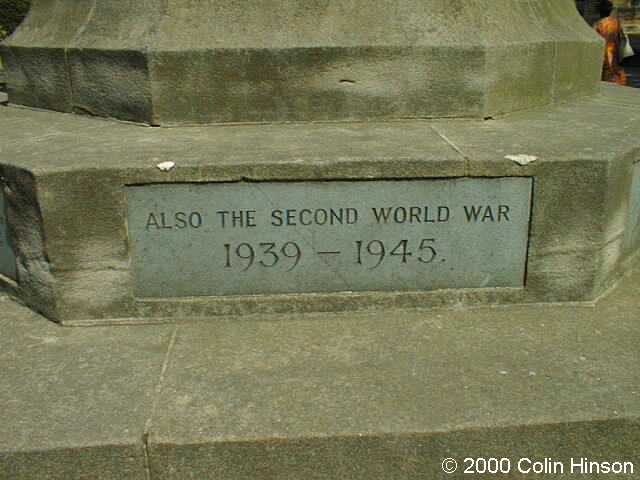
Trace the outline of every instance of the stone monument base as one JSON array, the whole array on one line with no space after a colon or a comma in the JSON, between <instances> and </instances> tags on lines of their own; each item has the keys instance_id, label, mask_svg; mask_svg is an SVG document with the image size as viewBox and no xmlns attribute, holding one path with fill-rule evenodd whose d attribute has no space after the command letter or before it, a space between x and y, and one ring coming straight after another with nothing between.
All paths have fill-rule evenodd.
<instances>
[{"instance_id":1,"label":"stone monument base","mask_svg":"<svg viewBox=\"0 0 640 480\"><path fill-rule=\"evenodd\" d=\"M0 153L0 179L4 184L0 222L0 283L25 303L54 321L72 324L94 324L236 315L563 302L590 302L599 298L622 276L640 246L640 142L632 129L640 120L640 97L633 89L605 86L596 98L487 120L460 120L222 126L167 129L148 127L12 107L0 107L3 144Z\"/></svg>"},{"instance_id":2,"label":"stone monument base","mask_svg":"<svg viewBox=\"0 0 640 480\"><path fill-rule=\"evenodd\" d=\"M4 186L0 265L5 296L0 297L0 360L5 367L0 383L4 422L0 422L0 478L186 479L385 479L466 478L467 458L497 458L506 478L520 478L530 468L547 468L540 478L556 478L561 471L596 476L594 469L607 463L638 476L640 432L637 382L640 276L636 268L640 234L639 143L632 130L640 119L640 98L631 89L603 86L602 94L591 100L484 121L456 120L347 124L246 126L158 129L7 107L0 108L3 137L0 172ZM338 200L346 187L383 182L399 196L410 196L416 185L438 200L438 189L448 190L448 200L414 218L424 239L446 239L445 247L461 240L454 252L469 259L469 276L458 275L461 266L447 261L449 289L425 282L423 291L334 291L283 293L263 291L284 287L248 276L250 285L262 293L192 296L178 288L241 288L243 282L187 281L177 264L207 260L195 233L169 241L144 239L147 232L175 234L200 223L188 208L200 192L223 203L236 194L230 189L219 199L217 187L263 187L272 201L282 201L278 187L321 181ZM476 194L501 201L490 215L484 211L475 229L452 221ZM431 241L395 251L396 267L439 257L440 244ZM366 269L387 268L375 243L360 250ZM170 296L160 298L153 292L168 274L146 268L167 264L173 269L177 284L162 283ZM513 235L485 258L472 256L477 250L501 241L510 223ZM351 200L384 201L381 190L363 191ZM293 249L276 251L288 263L282 276L300 259ZM252 225L254 198L236 221ZM310 200L300 195L276 210L291 209ZM344 238L358 231L345 210ZM63 323L96 327L63 329L32 310ZM489 285L467 287L486 269ZM446 459L457 461L456 474L441 472ZM246 247L229 260L250 262ZM180 204L172 219L160 206ZM366 285L375 275L366 275L353 285ZM229 275L241 275L251 268L245 265ZM162 261L139 262L159 253ZM135 326L95 326L129 322ZM319 192L312 201L328 202Z\"/></svg>"},{"instance_id":3,"label":"stone monument base","mask_svg":"<svg viewBox=\"0 0 640 480\"><path fill-rule=\"evenodd\" d=\"M251 320L229 317L169 325L80 328L61 328L8 299L0 300L0 362L0 404L4 410L0 424L0 478L13 480L90 478L104 480L173 480L336 479L371 480L467 478L465 458L507 458L512 472L495 478L526 478L517 472L521 459L556 467L534 478L559 479L559 464L569 473L572 461L633 463L634 472L621 478L637 478L640 467L640 398L638 373L640 332L640 273L635 271L598 305L527 306L463 310L260 316ZM449 457L458 461L457 474L444 475L441 464ZM607 478L590 472L575 478ZM534 468L525 460L520 468Z\"/></svg>"}]
</instances>

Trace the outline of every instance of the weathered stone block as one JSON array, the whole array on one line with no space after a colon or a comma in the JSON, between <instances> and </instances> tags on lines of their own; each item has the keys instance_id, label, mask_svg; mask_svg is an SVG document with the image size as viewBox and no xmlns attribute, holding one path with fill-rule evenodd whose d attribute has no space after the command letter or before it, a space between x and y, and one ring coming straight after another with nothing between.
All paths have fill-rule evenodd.
<instances>
[{"instance_id":1,"label":"weathered stone block","mask_svg":"<svg viewBox=\"0 0 640 480\"><path fill-rule=\"evenodd\" d=\"M615 129L622 109L630 125L640 120L640 100L635 90L603 86L603 93L592 99L490 121L441 119L440 121L371 122L362 124L317 124L152 129L44 112L2 107L0 127L12 139L0 153L0 174L5 184L9 240L17 259L15 295L56 321L100 321L141 317L201 317L215 315L596 300L628 269L638 247L636 237L637 181L631 182L640 146L632 135L620 137ZM260 226L224 232L215 229L185 234L186 213L202 207L204 222L218 219L218 210L302 210L328 202L363 210L396 204L405 195L409 204L422 210L429 205L451 207L452 216L473 199L455 184L486 185L482 197L511 207L527 205L531 191L531 218L524 212L511 227L488 222L501 212L497 208L484 225L462 226L458 238L446 232L454 232L459 219L397 225L386 231L383 224L344 225L327 234L291 227L283 234ZM473 258L472 250L487 245L486 253L474 260L467 279L461 274L466 264L442 263L454 271L424 270L435 278L405 277L430 248L432 239L450 253L443 258ZM330 260L308 267L326 242L346 246L335 275L345 268L350 279L343 289L331 278L320 287L305 277L326 274ZM301 249L307 269L297 282L288 268L266 273L276 256L291 263L299 260L293 246L283 252L285 242L305 242ZM534 185L511 198L496 185L522 182ZM424 185L425 193L409 202L409 188L402 188L402 181ZM499 279L495 272L522 269L523 280ZM192 188L205 196L195 202L172 192ZM526 153L538 159L526 166L512 160L512 155ZM324 191L335 192L325 199L313 188L325 181ZM139 242L154 227L160 239ZM146 192L144 205L133 198L131 192ZM298 184L306 194L297 201L292 192ZM169 161L176 167L164 172L157 165ZM236 203L224 192L236 189ZM433 185L447 185L445 195ZM374 268L381 256L380 277ZM509 242L527 242L516 249Z\"/></svg>"},{"instance_id":2,"label":"weathered stone block","mask_svg":"<svg viewBox=\"0 0 640 480\"><path fill-rule=\"evenodd\" d=\"M11 79L7 83L7 92L15 104L64 112L70 112L72 108L72 89L64 51L59 49L43 47L37 48L15 48L3 55L3 62Z\"/></svg>"},{"instance_id":3,"label":"weathered stone block","mask_svg":"<svg viewBox=\"0 0 640 480\"><path fill-rule=\"evenodd\" d=\"M236 0L169 1L151 0L132 2L109 0L96 1L50 0L36 3L24 24L0 50L7 61L10 102L17 104L108 117L156 125L461 117L483 118L596 93L602 54L602 43L577 14L572 0L369 0L292 2L283 0L256 3Z\"/></svg>"}]
</instances>

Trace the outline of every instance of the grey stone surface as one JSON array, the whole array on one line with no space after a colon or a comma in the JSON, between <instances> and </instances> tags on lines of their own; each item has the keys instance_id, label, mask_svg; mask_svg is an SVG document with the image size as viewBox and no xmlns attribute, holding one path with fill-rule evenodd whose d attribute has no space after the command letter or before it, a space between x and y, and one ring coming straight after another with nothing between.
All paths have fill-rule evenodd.
<instances>
[{"instance_id":1,"label":"grey stone surface","mask_svg":"<svg viewBox=\"0 0 640 480\"><path fill-rule=\"evenodd\" d=\"M532 190L532 179L517 178L391 181L254 183L224 184L176 184L129 187L127 194L128 230L135 281L135 296L156 298L221 295L372 291L410 291L458 288L524 287Z\"/></svg>"},{"instance_id":2,"label":"grey stone surface","mask_svg":"<svg viewBox=\"0 0 640 480\"><path fill-rule=\"evenodd\" d=\"M528 282L530 287L540 284L537 272L544 272L546 286L567 291L605 290L617 280L627 255L624 246L625 232L629 231L629 214L633 165L640 157L640 149L634 131L640 106L640 93L630 88L612 88L605 86L607 94L595 102L600 107L583 109L577 105L566 105L562 115L541 113L535 117L530 114L512 115L509 119L492 121L477 125L436 121L433 127L452 142L469 158L468 171L469 175L510 175L522 168L515 163L502 162L503 155L521 153L540 157L530 166L530 174L535 177L534 201L545 208L533 208ZM567 268L597 269L589 284L580 275L564 276ZM603 121L616 123L615 118L625 118L632 122L618 126L619 134L608 133ZM553 213L546 206L560 205ZM592 234L596 232L603 237L598 241ZM590 208L604 206L598 213ZM596 178L606 170L605 177ZM580 224L585 229L575 229ZM538 242L543 237L549 241Z\"/></svg>"},{"instance_id":3,"label":"grey stone surface","mask_svg":"<svg viewBox=\"0 0 640 480\"><path fill-rule=\"evenodd\" d=\"M629 217L625 237L626 250L633 252L640 246L640 163L636 163L633 168L633 172L629 213Z\"/></svg>"},{"instance_id":4,"label":"grey stone surface","mask_svg":"<svg viewBox=\"0 0 640 480\"><path fill-rule=\"evenodd\" d=\"M597 308L576 306L530 307L423 313L396 312L268 318L240 322L231 320L180 326L148 439L154 477L165 479L202 478L231 479L336 479L448 478L440 470L442 459L480 456L556 458L584 457L624 459L635 462L637 477L640 405L637 300L640 278L637 273ZM503 478L525 478L516 474Z\"/></svg>"},{"instance_id":5,"label":"grey stone surface","mask_svg":"<svg viewBox=\"0 0 640 480\"><path fill-rule=\"evenodd\" d=\"M144 426L152 406L172 332L172 326L136 327L110 329L66 329L55 325L5 297L0 297L0 402L2 409L0 425L0 478L4 480L50 479L55 480L88 479L120 480L125 479L146 479L146 464L143 440Z\"/></svg>"},{"instance_id":6,"label":"grey stone surface","mask_svg":"<svg viewBox=\"0 0 640 480\"><path fill-rule=\"evenodd\" d=\"M2 182L0 184L0 274L15 280L16 278L16 256L10 243L6 213L5 196Z\"/></svg>"},{"instance_id":7,"label":"grey stone surface","mask_svg":"<svg viewBox=\"0 0 640 480\"><path fill-rule=\"evenodd\" d=\"M204 317L233 314L356 310L376 308L420 308L465 305L595 300L610 288L625 270L634 254L623 247L631 200L632 167L640 157L640 146L632 128L640 119L640 93L633 89L603 86L601 94L590 100L515 114L489 121L458 120L208 127L178 129L150 128L11 107L0 107L0 127L6 134L0 157L0 172L13 192L7 197L9 221L15 234L20 283L18 296L53 320L69 322L104 321L142 317ZM469 178L530 177L534 179L532 217L525 288L442 290L427 292L369 292L280 295L136 299L126 223L126 186L151 184L387 180ZM526 167L505 157L522 153L538 158ZM156 165L169 160L177 165L171 172L162 172Z\"/></svg>"},{"instance_id":8,"label":"grey stone surface","mask_svg":"<svg viewBox=\"0 0 640 480\"><path fill-rule=\"evenodd\" d=\"M164 125L240 122L351 120L450 117L486 117L595 94L599 80L602 58L602 41L579 17L572 0L308 0L301 2L273 0L265 4L234 0L117 1L48 0L35 3L28 18L0 51L8 68L8 93L15 104Z\"/></svg>"},{"instance_id":9,"label":"grey stone surface","mask_svg":"<svg viewBox=\"0 0 640 480\"><path fill-rule=\"evenodd\" d=\"M59 327L5 298L0 298L0 361L0 404L4 407L0 424L0 476L1 480L66 479L283 479L378 479L469 478L462 475L444 477L439 466L445 457L481 456L550 458L566 461L571 457L634 462L638 477L640 430L639 324L640 272L636 270L598 305L528 306L421 312L386 310L368 313L258 316L156 326L72 328ZM513 474L501 478L524 478ZM558 478L555 474L535 478Z\"/></svg>"},{"instance_id":10,"label":"grey stone surface","mask_svg":"<svg viewBox=\"0 0 640 480\"><path fill-rule=\"evenodd\" d=\"M535 478L547 480L573 477L594 480L616 476L599 474L594 470L581 473L577 468L571 476L571 464L583 458L588 461L625 463L625 478L637 478L637 466L640 462L636 447L639 438L637 419L622 419L584 422L563 422L507 427L499 429L479 428L454 432L413 432L407 435L377 434L369 432L330 438L276 438L244 441L234 439L213 444L167 445L153 450L159 461L151 478L164 479L201 479L248 480L256 478L271 480L285 478L295 480L331 480L341 478L364 480L374 478L383 480L462 479L473 477L461 472L470 466L468 459L509 459L512 467L507 473L493 476L478 474L472 476L480 478L503 478L507 480L523 479L534 475L531 470L520 472L519 468L525 469L533 462L541 464L545 461L561 464L567 476L560 476L558 471L535 474ZM457 471L453 474L443 473L442 461L453 458L457 463ZM616 460L601 460L609 457Z\"/></svg>"}]
</instances>

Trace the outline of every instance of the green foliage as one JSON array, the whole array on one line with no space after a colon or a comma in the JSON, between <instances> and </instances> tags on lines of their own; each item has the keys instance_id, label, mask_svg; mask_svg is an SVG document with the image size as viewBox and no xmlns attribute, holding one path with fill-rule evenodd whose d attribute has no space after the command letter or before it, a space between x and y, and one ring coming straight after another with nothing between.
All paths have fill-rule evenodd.
<instances>
[{"instance_id":1,"label":"green foliage","mask_svg":"<svg viewBox=\"0 0 640 480\"><path fill-rule=\"evenodd\" d=\"M11 33L20 23L28 12L30 3L28 0L0 0L0 39L2 39Z\"/></svg>"}]
</instances>

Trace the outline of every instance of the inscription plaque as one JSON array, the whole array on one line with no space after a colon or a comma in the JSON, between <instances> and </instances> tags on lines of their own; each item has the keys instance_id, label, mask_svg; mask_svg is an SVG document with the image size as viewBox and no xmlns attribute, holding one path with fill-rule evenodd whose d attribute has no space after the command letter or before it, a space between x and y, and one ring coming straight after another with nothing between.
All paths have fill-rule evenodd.
<instances>
[{"instance_id":1,"label":"inscription plaque","mask_svg":"<svg viewBox=\"0 0 640 480\"><path fill-rule=\"evenodd\" d=\"M395 181L357 181L200 184L165 184L128 187L128 227L136 296L148 298L257 294L383 291L414 291L450 288L518 287L524 286L531 202L532 178L478 178Z\"/></svg>"},{"instance_id":2,"label":"inscription plaque","mask_svg":"<svg viewBox=\"0 0 640 480\"><path fill-rule=\"evenodd\" d=\"M6 204L2 184L0 184L0 275L16 280L16 259L15 254L10 244L9 239L6 210Z\"/></svg>"},{"instance_id":3,"label":"inscription plaque","mask_svg":"<svg viewBox=\"0 0 640 480\"><path fill-rule=\"evenodd\" d=\"M625 233L625 245L627 251L632 251L640 247L640 163L634 164L633 171L632 186L628 221Z\"/></svg>"}]
</instances>

